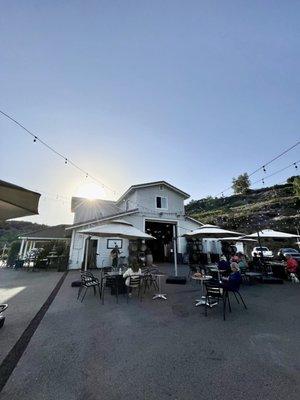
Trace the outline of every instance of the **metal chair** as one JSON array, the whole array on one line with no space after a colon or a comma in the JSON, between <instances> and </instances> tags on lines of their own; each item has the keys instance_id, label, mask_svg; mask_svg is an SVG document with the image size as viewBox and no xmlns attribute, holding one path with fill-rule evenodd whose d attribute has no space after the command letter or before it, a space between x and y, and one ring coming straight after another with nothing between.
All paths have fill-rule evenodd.
<instances>
[{"instance_id":1,"label":"metal chair","mask_svg":"<svg viewBox=\"0 0 300 400\"><path fill-rule=\"evenodd\" d=\"M85 291L81 299L82 303L84 299L87 292L88 288L93 288L94 292L94 295L96 295L96 289L98 286L99 293L100 300L101 298L100 282L91 272L87 271L81 273L81 284L78 291L77 300L78 300L83 289L85 287Z\"/></svg>"},{"instance_id":2,"label":"metal chair","mask_svg":"<svg viewBox=\"0 0 300 400\"><path fill-rule=\"evenodd\" d=\"M226 284L220 283L221 284L216 283L212 283L208 282L209 283L205 283L206 291L205 314L207 317L207 306L211 306L211 299L216 299L218 304L220 299L222 299L223 307L223 318L225 322L226 316L225 318L226 310L226 304L228 303L229 312L232 312L229 293L233 293L234 296L238 304L240 304L238 297L239 297L245 309L247 309L245 302L239 291L239 285L235 285L234 287L227 286Z\"/></svg>"},{"instance_id":3,"label":"metal chair","mask_svg":"<svg viewBox=\"0 0 300 400\"><path fill-rule=\"evenodd\" d=\"M154 273L158 273L158 270L155 268L143 268L142 271L143 276L144 294L148 288L150 291L151 287L154 287L157 291L158 289L157 278Z\"/></svg>"},{"instance_id":4,"label":"metal chair","mask_svg":"<svg viewBox=\"0 0 300 400\"><path fill-rule=\"evenodd\" d=\"M127 291L127 304L129 300L129 292L130 292L135 289L139 290L138 291L138 296L140 299L140 301L142 301L141 288L142 281L142 277L139 275L132 275L128 277L127 276L126 280L129 279L129 281L127 285L126 283Z\"/></svg>"}]
</instances>

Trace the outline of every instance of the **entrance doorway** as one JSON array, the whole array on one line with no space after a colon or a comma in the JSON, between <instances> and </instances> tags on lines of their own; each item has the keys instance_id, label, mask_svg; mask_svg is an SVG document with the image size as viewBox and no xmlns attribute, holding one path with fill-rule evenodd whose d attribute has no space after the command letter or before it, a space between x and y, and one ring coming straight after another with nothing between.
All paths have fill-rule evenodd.
<instances>
[{"instance_id":1,"label":"entrance doorway","mask_svg":"<svg viewBox=\"0 0 300 400\"><path fill-rule=\"evenodd\" d=\"M150 250L153 256L153 262L171 262L173 257L173 226L177 224L167 222L145 221L145 231L149 234L156 238L156 240L147 240L147 246Z\"/></svg>"},{"instance_id":2,"label":"entrance doorway","mask_svg":"<svg viewBox=\"0 0 300 400\"><path fill-rule=\"evenodd\" d=\"M87 239L85 242L85 247L83 263L84 266L86 255L87 247L88 245L88 258L87 267L88 269L92 269L97 268L97 254L98 240L96 239Z\"/></svg>"}]
</instances>

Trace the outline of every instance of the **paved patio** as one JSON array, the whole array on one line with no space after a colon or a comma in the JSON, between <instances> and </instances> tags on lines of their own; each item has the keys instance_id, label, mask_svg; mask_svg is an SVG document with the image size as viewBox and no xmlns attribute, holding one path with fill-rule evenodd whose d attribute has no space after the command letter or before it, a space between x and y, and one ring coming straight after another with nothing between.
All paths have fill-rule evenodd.
<instances>
[{"instance_id":1,"label":"paved patio","mask_svg":"<svg viewBox=\"0 0 300 400\"><path fill-rule=\"evenodd\" d=\"M183 400L201 398L210 400L227 399L299 399L300 350L299 329L299 297L300 285L260 285L243 287L242 292L248 306L248 312L232 300L233 312L224 323L222 319L222 312L220 306L210 310L208 317L204 316L202 307L194 307L194 300L199 297L199 287L190 283L184 286L167 285L168 301L153 300L149 294L141 303L133 297L127 306L125 298L121 297L118 305L112 296L107 296L104 307L90 290L83 303L76 301L77 289L70 287L71 282L79 277L79 272L70 272L6 385L1 393L2 399L27 400L56 399L64 400L171 399ZM161 270L170 271L169 267L162 266ZM180 267L181 273L186 272L186 267Z\"/></svg>"},{"instance_id":2,"label":"paved patio","mask_svg":"<svg viewBox=\"0 0 300 400\"><path fill-rule=\"evenodd\" d=\"M62 276L62 272L36 272L20 270L15 270L7 268L0 268L0 303L8 303L9 307L6 313L6 319L4 327L0 331L0 364L19 338L30 322L42 306L57 283Z\"/></svg>"}]
</instances>

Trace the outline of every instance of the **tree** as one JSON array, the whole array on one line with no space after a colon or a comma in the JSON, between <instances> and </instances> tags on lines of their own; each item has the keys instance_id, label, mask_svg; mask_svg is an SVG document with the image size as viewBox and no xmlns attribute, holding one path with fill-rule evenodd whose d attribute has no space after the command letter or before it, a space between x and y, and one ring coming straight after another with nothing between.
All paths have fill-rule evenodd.
<instances>
[{"instance_id":1,"label":"tree","mask_svg":"<svg viewBox=\"0 0 300 400\"><path fill-rule=\"evenodd\" d=\"M21 244L21 242L19 241L14 241L11 245L9 252L7 261L7 265L11 266L12 265L13 265L16 260L17 259Z\"/></svg>"},{"instance_id":2,"label":"tree","mask_svg":"<svg viewBox=\"0 0 300 400\"><path fill-rule=\"evenodd\" d=\"M249 177L247 173L245 173L240 175L236 178L233 178L232 183L232 189L233 189L235 194L244 194L248 192L250 185L250 181Z\"/></svg>"},{"instance_id":3,"label":"tree","mask_svg":"<svg viewBox=\"0 0 300 400\"><path fill-rule=\"evenodd\" d=\"M288 178L287 181L288 184L293 184L294 180L300 176L292 176Z\"/></svg>"},{"instance_id":4,"label":"tree","mask_svg":"<svg viewBox=\"0 0 300 400\"><path fill-rule=\"evenodd\" d=\"M300 176L296 176L298 177L294 177L293 184L293 189L295 194L299 199L300 197Z\"/></svg>"}]
</instances>

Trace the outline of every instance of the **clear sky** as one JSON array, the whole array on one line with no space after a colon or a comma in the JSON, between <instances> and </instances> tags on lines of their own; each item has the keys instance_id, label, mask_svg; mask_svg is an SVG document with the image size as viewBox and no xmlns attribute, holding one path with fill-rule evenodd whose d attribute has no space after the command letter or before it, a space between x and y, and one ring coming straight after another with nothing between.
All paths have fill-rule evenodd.
<instances>
[{"instance_id":1,"label":"clear sky","mask_svg":"<svg viewBox=\"0 0 300 400\"><path fill-rule=\"evenodd\" d=\"M12 1L0 3L0 108L13 116L43 139L116 190L116 195L100 188L101 197L114 199L132 184L163 179L191 194L194 199L216 194L231 184L232 177L244 172L253 170L299 140L300 114L300 1L263 1L165 0L49 1ZM86 178L45 149L8 120L0 116L1 178L42 193L39 216L27 220L54 224L71 222L70 195L83 194ZM299 146L267 169L269 174L299 159ZM292 168L267 180L266 184L281 182L296 172ZM255 181L264 175L260 173L254 176Z\"/></svg>"}]
</instances>

